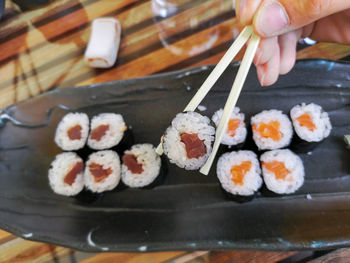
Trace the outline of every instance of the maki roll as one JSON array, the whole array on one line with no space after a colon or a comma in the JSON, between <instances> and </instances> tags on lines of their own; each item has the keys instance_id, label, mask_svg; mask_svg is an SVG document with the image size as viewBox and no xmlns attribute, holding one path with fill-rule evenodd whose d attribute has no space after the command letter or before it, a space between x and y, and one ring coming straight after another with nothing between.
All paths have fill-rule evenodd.
<instances>
[{"instance_id":1,"label":"maki roll","mask_svg":"<svg viewBox=\"0 0 350 263\"><path fill-rule=\"evenodd\" d=\"M227 129L221 142L221 144L232 146L238 145L244 142L245 140L247 135L247 131L246 126L244 121L245 117L243 113L240 113L240 109L237 107L235 107L231 115L229 120ZM212 120L215 124L217 127L218 125L223 113L223 109L219 109L219 110L215 112L212 118Z\"/></svg>"},{"instance_id":2,"label":"maki roll","mask_svg":"<svg viewBox=\"0 0 350 263\"><path fill-rule=\"evenodd\" d=\"M75 153L71 152L66 152L57 155L55 159L51 164L51 166L48 172L49 183L53 191L58 194L68 196L72 196L78 194L84 187L84 180L83 176L84 172L84 163L82 159Z\"/></svg>"},{"instance_id":3,"label":"maki roll","mask_svg":"<svg viewBox=\"0 0 350 263\"><path fill-rule=\"evenodd\" d=\"M122 140L124 133L127 129L124 121L122 115L118 114L110 113L103 113L93 117L91 121L90 134L88 140L88 146L93 149L97 150L101 150L111 148L115 146Z\"/></svg>"},{"instance_id":4,"label":"maki roll","mask_svg":"<svg viewBox=\"0 0 350 263\"><path fill-rule=\"evenodd\" d=\"M296 134L303 140L309 142L319 142L328 137L331 131L332 127L329 117L327 112L323 111L322 107L316 104L312 103L308 104L303 103L300 105L296 105L291 109L290 114Z\"/></svg>"},{"instance_id":5,"label":"maki roll","mask_svg":"<svg viewBox=\"0 0 350 263\"><path fill-rule=\"evenodd\" d=\"M214 139L215 132L215 128L210 125L210 119L195 112L178 113L174 119L173 119L170 127L168 127L163 138L163 146L164 152L168 157L170 162L175 164L178 166L187 170L194 170L198 169L204 165L212 150L212 143Z\"/></svg>"},{"instance_id":6,"label":"maki roll","mask_svg":"<svg viewBox=\"0 0 350 263\"><path fill-rule=\"evenodd\" d=\"M135 187L135 188L147 186L153 182L159 174L161 165L161 161L160 156L156 154L155 149L152 144L138 144L133 146L130 150L125 151L123 158L122 171L122 180L124 184L130 187Z\"/></svg>"},{"instance_id":7,"label":"maki roll","mask_svg":"<svg viewBox=\"0 0 350 263\"><path fill-rule=\"evenodd\" d=\"M253 139L259 150L270 150L277 149L285 147L289 145L293 134L292 125L288 117L279 110L266 110L256 115L251 118L251 122L253 134Z\"/></svg>"},{"instance_id":8,"label":"maki roll","mask_svg":"<svg viewBox=\"0 0 350 263\"><path fill-rule=\"evenodd\" d=\"M68 151L77 150L83 148L86 142L88 136L89 128L89 121L88 116L84 113L67 113L62 119L58 125L56 130L55 137L55 143L63 150Z\"/></svg>"},{"instance_id":9,"label":"maki roll","mask_svg":"<svg viewBox=\"0 0 350 263\"><path fill-rule=\"evenodd\" d=\"M121 169L120 166L120 160L118 154L113 151L108 150L96 152L90 155L86 164L84 175L85 185L90 191L99 193L105 191L114 189L118 184L120 180Z\"/></svg>"},{"instance_id":10,"label":"maki roll","mask_svg":"<svg viewBox=\"0 0 350 263\"><path fill-rule=\"evenodd\" d=\"M264 181L268 189L276 193L281 194L289 194L294 192L300 188L303 184L304 180L304 169L302 161L299 156L298 156L291 151L287 149L283 150L277 150L266 152L260 157L262 168Z\"/></svg>"},{"instance_id":11,"label":"maki roll","mask_svg":"<svg viewBox=\"0 0 350 263\"><path fill-rule=\"evenodd\" d=\"M223 154L219 159L217 165L217 175L220 182L224 190L234 195L247 196L253 195L262 185L261 171L257 157L255 153L251 151L242 150L244 151L231 152Z\"/></svg>"}]
</instances>

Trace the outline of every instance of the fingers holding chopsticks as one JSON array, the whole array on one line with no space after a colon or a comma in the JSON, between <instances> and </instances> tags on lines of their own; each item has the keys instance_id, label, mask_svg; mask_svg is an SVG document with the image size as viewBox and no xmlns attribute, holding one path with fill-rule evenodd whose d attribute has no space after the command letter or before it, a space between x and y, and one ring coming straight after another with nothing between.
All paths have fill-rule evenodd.
<instances>
[{"instance_id":1,"label":"fingers holding chopsticks","mask_svg":"<svg viewBox=\"0 0 350 263\"><path fill-rule=\"evenodd\" d=\"M296 1L292 0L236 0L236 13L240 23L244 25L252 24L255 32L262 37L261 43L254 59L254 64L256 65L260 83L264 86L272 85L277 79L279 75L288 73L295 64L296 56L296 46L300 37L305 37L309 36L316 40L319 40L342 43L350 43L350 1L338 0L300 0Z\"/></svg>"},{"instance_id":2,"label":"fingers holding chopsticks","mask_svg":"<svg viewBox=\"0 0 350 263\"><path fill-rule=\"evenodd\" d=\"M293 67L295 63L296 57L296 47L298 40L301 36L302 30L300 29L295 31L289 32L277 37L266 38L261 41L256 55L254 59L254 63L257 69L259 80L262 86L267 86L272 84L277 81L279 75L283 75L289 72Z\"/></svg>"}]
</instances>

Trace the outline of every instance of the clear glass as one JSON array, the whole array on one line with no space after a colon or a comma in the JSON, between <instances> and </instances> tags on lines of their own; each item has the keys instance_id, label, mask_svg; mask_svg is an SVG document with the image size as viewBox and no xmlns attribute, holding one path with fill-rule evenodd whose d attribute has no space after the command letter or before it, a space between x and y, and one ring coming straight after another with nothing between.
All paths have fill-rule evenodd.
<instances>
[{"instance_id":1,"label":"clear glass","mask_svg":"<svg viewBox=\"0 0 350 263\"><path fill-rule=\"evenodd\" d=\"M220 35L220 27L211 27L217 23L224 20L222 17L232 11L232 19L234 16L234 1L230 0L152 0L152 9L154 17L153 19L157 26L159 39L166 48L175 55L187 55L194 56L204 52L212 48L215 44ZM202 32L201 37L196 38L195 34L200 31ZM211 29L205 30L210 27ZM187 40L187 36L190 36Z\"/></svg>"}]
</instances>

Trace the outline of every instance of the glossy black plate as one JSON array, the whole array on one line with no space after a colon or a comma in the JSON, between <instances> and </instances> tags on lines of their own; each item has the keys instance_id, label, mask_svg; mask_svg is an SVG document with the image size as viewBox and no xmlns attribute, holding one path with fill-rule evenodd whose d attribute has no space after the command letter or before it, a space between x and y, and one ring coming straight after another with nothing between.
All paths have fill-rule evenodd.
<instances>
[{"instance_id":1,"label":"glossy black plate","mask_svg":"<svg viewBox=\"0 0 350 263\"><path fill-rule=\"evenodd\" d=\"M350 134L350 64L318 60L298 61L292 72L280 78L277 84L271 87L260 87L257 81L255 70L251 70L238 104L248 117L265 109L277 108L288 112L293 105L303 102L314 102L323 106L329 113L334 128L330 137L310 153L299 154L305 163L306 179L304 186L295 194L286 196L275 196L261 191L253 200L241 203L233 200L223 192L217 180L214 166L209 176L205 176L196 171L189 172L171 165L159 184L150 189L136 190L120 187L113 191L97 196L86 194L74 199L53 194L48 184L47 171L51 161L60 151L53 141L55 127L67 110L86 112L90 116L103 112L117 112L123 114L127 123L132 127L136 143L146 142L156 144L173 117L183 109L213 67L203 67L143 78L53 91L7 108L1 116L0 141L0 227L24 238L52 243L87 251L139 251L225 249L256 249L283 250L332 248L350 245L350 150L346 148L342 138L344 134ZM239 64L232 64L226 71L202 104L208 108L202 114L209 116L225 102Z\"/></svg>"}]
</instances>

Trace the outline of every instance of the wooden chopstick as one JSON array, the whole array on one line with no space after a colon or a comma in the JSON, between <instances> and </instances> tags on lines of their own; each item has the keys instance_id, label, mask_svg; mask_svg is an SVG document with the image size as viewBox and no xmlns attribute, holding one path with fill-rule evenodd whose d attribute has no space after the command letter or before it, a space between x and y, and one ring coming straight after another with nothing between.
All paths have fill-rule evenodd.
<instances>
[{"instance_id":1,"label":"wooden chopstick","mask_svg":"<svg viewBox=\"0 0 350 263\"><path fill-rule=\"evenodd\" d=\"M228 124L231 114L235 106L243 86L250 68L252 62L257 49L258 45L260 41L260 37L254 33L251 37L246 51L234 82L230 92L229 96L225 105L221 120L218 125L216 132L216 136L213 148L211 153L204 166L200 170L201 173L206 175L208 174L213 162Z\"/></svg>"},{"instance_id":2,"label":"wooden chopstick","mask_svg":"<svg viewBox=\"0 0 350 263\"><path fill-rule=\"evenodd\" d=\"M245 44L253 33L253 29L252 26L246 26L239 35L216 66L215 67L203 83L194 96L185 108L184 111L194 111L199 105L204 98L225 70ZM160 143L156 150L157 154L162 155L163 153L162 143Z\"/></svg>"},{"instance_id":3,"label":"wooden chopstick","mask_svg":"<svg viewBox=\"0 0 350 263\"><path fill-rule=\"evenodd\" d=\"M252 26L246 26L222 58L209 75L197 92L183 111L193 111L196 109L207 94L234 58L242 48L252 34L253 30Z\"/></svg>"}]
</instances>

